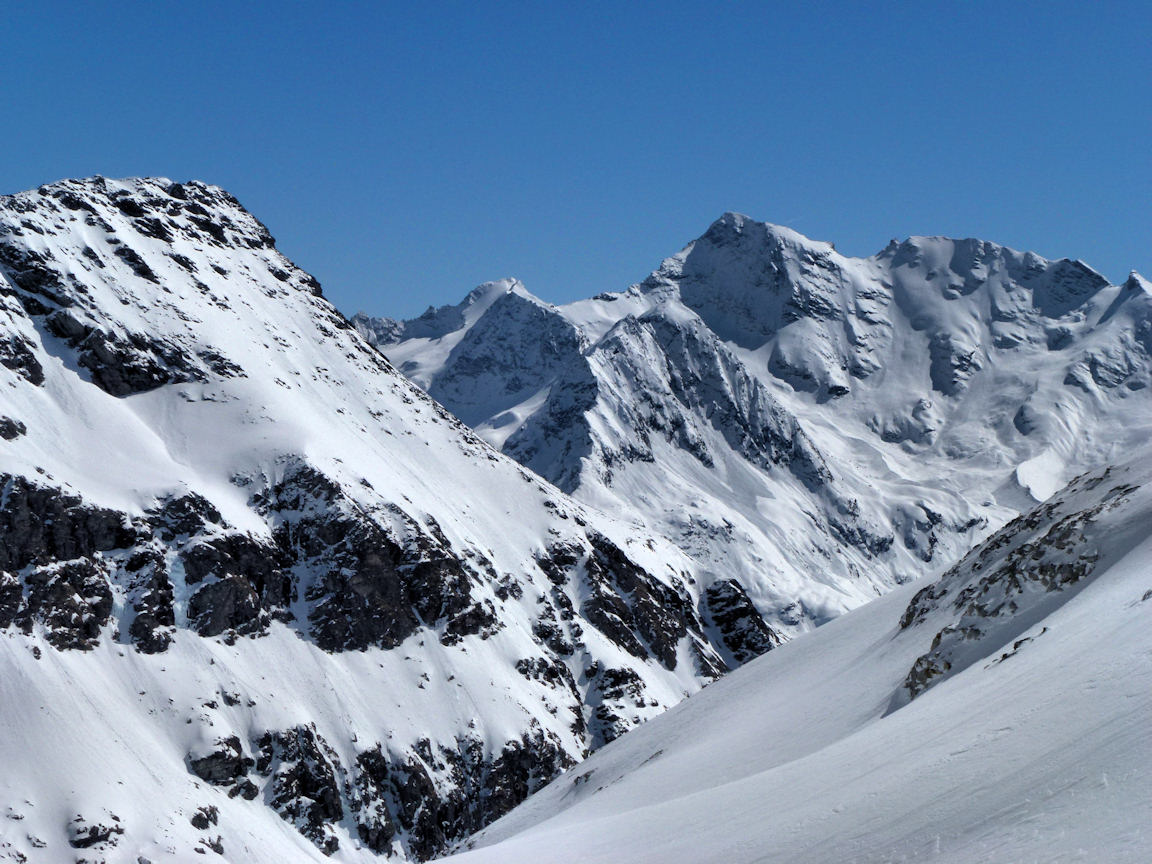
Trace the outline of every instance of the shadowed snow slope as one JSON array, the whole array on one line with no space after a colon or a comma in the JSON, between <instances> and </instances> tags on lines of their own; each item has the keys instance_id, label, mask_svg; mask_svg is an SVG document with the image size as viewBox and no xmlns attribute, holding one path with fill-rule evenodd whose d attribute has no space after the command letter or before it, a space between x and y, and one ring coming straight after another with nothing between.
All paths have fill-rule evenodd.
<instances>
[{"instance_id":1,"label":"shadowed snow slope","mask_svg":"<svg viewBox=\"0 0 1152 864\"><path fill-rule=\"evenodd\" d=\"M863 260L840 255L829 245L730 212L636 287L560 307L541 303L512 281L481 286L463 303L403 324L358 316L356 325L419 384L494 445L583 501L632 518L673 539L701 568L704 578L738 579L774 627L795 634L916 577L938 574L984 536L1090 467L1104 467L1147 439L1152 423L1152 294L1139 275L1116 287L1078 261L1051 261L983 241L915 237Z\"/></svg>"},{"instance_id":2,"label":"shadowed snow slope","mask_svg":"<svg viewBox=\"0 0 1152 864\"><path fill-rule=\"evenodd\" d=\"M1152 471L1145 461L1083 477L985 542L937 582L916 592L906 586L748 664L662 716L595 754L469 842L476 850L451 860L465 864L531 862L862 862L1141 862L1152 860L1152 750L1147 746L1152 695Z\"/></svg>"},{"instance_id":3,"label":"shadowed snow slope","mask_svg":"<svg viewBox=\"0 0 1152 864\"><path fill-rule=\"evenodd\" d=\"M670 543L590 510L496 451L392 368L321 295L319 285L279 253L266 229L223 190L198 183L92 178L0 198L0 719L0 860L70 861L79 853L114 861L197 857L192 849L220 849L237 861L362 860L379 853L426 858L505 812L558 772L777 640L736 585L705 592L689 559ZM426 327L431 334L475 318L467 305ZM481 289L470 304L516 305L521 297ZM533 321L533 305L507 312Z\"/></svg>"}]
</instances>

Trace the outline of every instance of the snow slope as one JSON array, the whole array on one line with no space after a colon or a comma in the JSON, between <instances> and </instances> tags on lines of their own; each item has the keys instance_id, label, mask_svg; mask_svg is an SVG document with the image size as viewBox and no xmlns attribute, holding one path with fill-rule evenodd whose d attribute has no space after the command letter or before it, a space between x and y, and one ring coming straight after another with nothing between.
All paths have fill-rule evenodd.
<instances>
[{"instance_id":1,"label":"snow slope","mask_svg":"<svg viewBox=\"0 0 1152 864\"><path fill-rule=\"evenodd\" d=\"M91 178L0 198L0 725L0 812L0 860L72 861L76 854L116 861L193 857L217 837L230 860L365 860L380 852L424 859L499 815L587 752L675 703L744 658L772 646L771 634L737 586L706 593L692 561L666 541L584 507L490 447L402 376L323 298L318 284L279 253L266 229L223 190L199 183Z\"/></svg>"},{"instance_id":2,"label":"snow slope","mask_svg":"<svg viewBox=\"0 0 1152 864\"><path fill-rule=\"evenodd\" d=\"M1108 465L1147 439L1152 425L1152 292L1137 274L1116 287L1078 261L1049 261L984 241L913 237L866 259L849 258L796 232L729 213L638 285L557 308L541 302L511 280L479 288L464 305L426 313L439 330L414 321L372 332L373 320L359 315L354 323L419 384L494 445L587 503L626 516L674 540L710 578L737 578L774 627L798 633L911 579L938 574L984 536L1088 468Z\"/></svg>"},{"instance_id":3,"label":"snow slope","mask_svg":"<svg viewBox=\"0 0 1152 864\"><path fill-rule=\"evenodd\" d=\"M451 859L463 863L530 861L745 862L759 861L1140 862L1152 858L1152 753L1147 744L1152 710L1152 530L1152 471L1144 458L1125 466L1086 476L990 538L934 584L904 587L748 664L662 716L595 754L468 843L475 850Z\"/></svg>"}]
</instances>

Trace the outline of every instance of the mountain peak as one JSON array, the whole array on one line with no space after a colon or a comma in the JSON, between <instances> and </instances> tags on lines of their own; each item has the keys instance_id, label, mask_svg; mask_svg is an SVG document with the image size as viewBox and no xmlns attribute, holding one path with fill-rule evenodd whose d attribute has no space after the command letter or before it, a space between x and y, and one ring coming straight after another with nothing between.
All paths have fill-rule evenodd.
<instances>
[{"instance_id":1,"label":"mountain peak","mask_svg":"<svg viewBox=\"0 0 1152 864\"><path fill-rule=\"evenodd\" d=\"M1131 270L1129 275L1123 286L1126 290L1133 291L1139 290L1152 295L1152 283L1135 270Z\"/></svg>"},{"instance_id":2,"label":"mountain peak","mask_svg":"<svg viewBox=\"0 0 1152 864\"><path fill-rule=\"evenodd\" d=\"M814 240L787 226L757 220L738 212L727 211L710 225L706 232L693 245L706 241L711 244L721 246L735 243L796 248L807 248L823 252L834 251L834 244Z\"/></svg>"},{"instance_id":3,"label":"mountain peak","mask_svg":"<svg viewBox=\"0 0 1152 864\"><path fill-rule=\"evenodd\" d=\"M481 303L486 305L504 294L521 291L526 293L523 283L515 277L505 277L500 279L484 282L473 289L466 297L464 303L469 306Z\"/></svg>"},{"instance_id":4,"label":"mountain peak","mask_svg":"<svg viewBox=\"0 0 1152 864\"><path fill-rule=\"evenodd\" d=\"M15 214L40 213L44 215L58 214L62 219L44 219L44 245L52 245L48 237L63 229L63 223L80 221L118 242L158 243L167 246L175 241L204 242L217 248L275 249L275 239L261 222L243 207L237 199L223 188L198 181L175 182L163 177L111 179L96 175L88 178L62 180L30 190L0 197L0 210ZM318 289L318 283L310 279L310 283ZM72 240L81 242L77 234Z\"/></svg>"},{"instance_id":5,"label":"mountain peak","mask_svg":"<svg viewBox=\"0 0 1152 864\"><path fill-rule=\"evenodd\" d=\"M363 336L378 347L410 339L441 340L454 334L459 335L477 322L495 305L505 298L511 296L542 307L551 306L530 293L519 279L509 277L483 283L472 289L460 303L436 307L431 305L417 317L404 320L374 317L360 311L351 321Z\"/></svg>"},{"instance_id":6,"label":"mountain peak","mask_svg":"<svg viewBox=\"0 0 1152 864\"><path fill-rule=\"evenodd\" d=\"M181 201L206 199L217 204L223 203L235 208L244 209L237 199L222 187L197 180L176 182L166 177L159 176L108 178L101 175L93 175L85 178L68 178L41 185L34 190L23 191L1 197L13 199L26 199L38 196L62 200L78 195L90 201L119 201L135 195L140 195L158 202L166 198Z\"/></svg>"}]
</instances>

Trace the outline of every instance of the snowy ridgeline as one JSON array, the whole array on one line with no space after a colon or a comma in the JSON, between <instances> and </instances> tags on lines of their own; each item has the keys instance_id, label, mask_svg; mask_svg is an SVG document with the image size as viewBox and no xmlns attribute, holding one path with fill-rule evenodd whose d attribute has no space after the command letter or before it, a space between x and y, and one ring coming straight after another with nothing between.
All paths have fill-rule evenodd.
<instances>
[{"instance_id":1,"label":"snowy ridgeline","mask_svg":"<svg viewBox=\"0 0 1152 864\"><path fill-rule=\"evenodd\" d=\"M94 178L0 199L0 716L0 860L187 860L198 849L242 861L430 857L503 813L588 752L666 709L729 669L779 643L736 580L704 583L695 563L666 540L582 505L493 449L394 370L322 296L319 285L279 253L266 229L225 192L204 184Z\"/></svg>"},{"instance_id":2,"label":"snowy ridgeline","mask_svg":"<svg viewBox=\"0 0 1152 864\"><path fill-rule=\"evenodd\" d=\"M637 286L560 307L541 302L514 280L484 284L461 302L404 322L357 316L353 323L407 375L492 444L586 503L640 520L676 542L709 578L735 576L773 626L785 634L799 633L910 579L938 574L982 538L1089 468L1111 465L1147 440L1152 422L1152 297L1148 283L1136 274L1117 287L1078 261L1050 261L983 241L917 237L893 243L872 258L854 259L787 229L728 214Z\"/></svg>"},{"instance_id":3,"label":"snowy ridgeline","mask_svg":"<svg viewBox=\"0 0 1152 864\"><path fill-rule=\"evenodd\" d=\"M1152 472L1146 457L1130 465L1082 476L1053 498L1005 527L929 587L904 587L762 657L597 753L464 845L459 864L538 862L751 862L755 861L1112 862L1131 864L1152 860L1152 838L1147 829L1152 799L1152 749L1147 745L1152 704Z\"/></svg>"}]
</instances>

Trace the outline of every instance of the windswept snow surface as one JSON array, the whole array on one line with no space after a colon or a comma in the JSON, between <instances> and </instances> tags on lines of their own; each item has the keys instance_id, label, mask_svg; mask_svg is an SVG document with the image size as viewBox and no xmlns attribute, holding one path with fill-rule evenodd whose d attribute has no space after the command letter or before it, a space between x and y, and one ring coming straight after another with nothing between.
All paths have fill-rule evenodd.
<instances>
[{"instance_id":1,"label":"windswept snow surface","mask_svg":"<svg viewBox=\"0 0 1152 864\"><path fill-rule=\"evenodd\" d=\"M597 753L468 843L476 849L449 860L463 864L534 862L959 862L1145 862L1152 859L1152 750L1149 746L1152 680L1152 473L1146 461L1087 476L988 540L935 584L904 587L752 662L662 716ZM970 647L951 655L951 674L909 702L906 678L919 659L962 630Z\"/></svg>"},{"instance_id":2,"label":"windswept snow surface","mask_svg":"<svg viewBox=\"0 0 1152 864\"><path fill-rule=\"evenodd\" d=\"M1083 471L1122 459L1152 434L1152 292L1137 274L1115 286L1079 261L1046 259L980 240L913 236L863 260L789 230L729 212L637 286L559 307L541 302L513 280L481 287L463 303L378 332L364 315L356 323L419 384L491 443L585 502L637 521L674 540L711 578L738 579L775 628L794 635L917 577L938 574L985 536Z\"/></svg>"}]
</instances>

